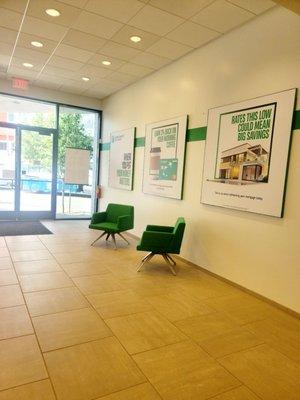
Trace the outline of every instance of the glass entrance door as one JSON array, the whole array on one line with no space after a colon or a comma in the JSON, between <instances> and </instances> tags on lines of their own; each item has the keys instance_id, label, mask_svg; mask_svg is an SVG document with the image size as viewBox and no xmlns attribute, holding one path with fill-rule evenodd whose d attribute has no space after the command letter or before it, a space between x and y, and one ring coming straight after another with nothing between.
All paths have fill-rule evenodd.
<instances>
[{"instance_id":1,"label":"glass entrance door","mask_svg":"<svg viewBox=\"0 0 300 400\"><path fill-rule=\"evenodd\" d=\"M57 144L56 132L50 129L33 127L26 129L19 126L15 128L0 127L0 218L16 219L21 218L54 218L55 214L56 180L56 172L54 155Z\"/></svg>"}]
</instances>

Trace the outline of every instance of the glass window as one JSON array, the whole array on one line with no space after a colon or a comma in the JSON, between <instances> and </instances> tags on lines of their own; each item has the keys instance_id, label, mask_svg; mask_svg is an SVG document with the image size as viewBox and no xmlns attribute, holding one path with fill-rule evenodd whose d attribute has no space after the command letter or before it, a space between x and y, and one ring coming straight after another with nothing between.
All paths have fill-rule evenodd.
<instances>
[{"instance_id":1,"label":"glass window","mask_svg":"<svg viewBox=\"0 0 300 400\"><path fill-rule=\"evenodd\" d=\"M56 105L42 102L28 99L24 99L6 95L0 95L0 122L7 122L11 123L42 127L51 128L56 128Z\"/></svg>"}]
</instances>

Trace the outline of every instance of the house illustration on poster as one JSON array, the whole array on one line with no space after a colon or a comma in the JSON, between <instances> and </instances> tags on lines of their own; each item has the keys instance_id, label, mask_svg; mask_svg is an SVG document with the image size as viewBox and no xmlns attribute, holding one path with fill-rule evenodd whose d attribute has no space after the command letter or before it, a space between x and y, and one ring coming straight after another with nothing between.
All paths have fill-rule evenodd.
<instances>
[{"instance_id":1,"label":"house illustration on poster","mask_svg":"<svg viewBox=\"0 0 300 400\"><path fill-rule=\"evenodd\" d=\"M218 167L216 171L216 179L220 179L225 183L230 180L246 181L251 182L268 182L269 166L269 154L260 144L256 145L251 145L248 143L244 143L244 144L222 151Z\"/></svg>"}]
</instances>

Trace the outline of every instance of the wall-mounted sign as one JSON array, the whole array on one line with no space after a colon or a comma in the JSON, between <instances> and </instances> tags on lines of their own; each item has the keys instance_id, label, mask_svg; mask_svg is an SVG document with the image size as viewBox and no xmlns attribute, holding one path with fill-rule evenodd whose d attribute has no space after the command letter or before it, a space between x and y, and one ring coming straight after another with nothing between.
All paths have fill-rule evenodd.
<instances>
[{"instance_id":1,"label":"wall-mounted sign","mask_svg":"<svg viewBox=\"0 0 300 400\"><path fill-rule=\"evenodd\" d=\"M153 123L146 125L146 135L144 159L143 186L143 192L149 194L178 199L182 199L182 192L185 152L185 145L187 125L187 115Z\"/></svg>"},{"instance_id":2,"label":"wall-mounted sign","mask_svg":"<svg viewBox=\"0 0 300 400\"><path fill-rule=\"evenodd\" d=\"M201 201L202 203L279 217L283 214L283 202L294 104L296 89L281 92L209 110Z\"/></svg>"},{"instance_id":3,"label":"wall-mounted sign","mask_svg":"<svg viewBox=\"0 0 300 400\"><path fill-rule=\"evenodd\" d=\"M109 187L118 188L116 189L132 190L133 186L133 172L134 154L134 150L135 128L131 128L122 131L111 133L110 140L109 170Z\"/></svg>"},{"instance_id":4,"label":"wall-mounted sign","mask_svg":"<svg viewBox=\"0 0 300 400\"><path fill-rule=\"evenodd\" d=\"M23 90L27 90L28 88L28 80L20 78L13 78L12 81L12 87L15 89Z\"/></svg>"}]
</instances>

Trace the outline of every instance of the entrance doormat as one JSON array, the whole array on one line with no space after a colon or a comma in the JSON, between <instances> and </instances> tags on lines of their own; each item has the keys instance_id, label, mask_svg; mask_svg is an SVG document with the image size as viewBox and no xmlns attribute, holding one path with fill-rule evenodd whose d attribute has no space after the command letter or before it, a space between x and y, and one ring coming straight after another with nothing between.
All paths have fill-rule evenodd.
<instances>
[{"instance_id":1,"label":"entrance doormat","mask_svg":"<svg viewBox=\"0 0 300 400\"><path fill-rule=\"evenodd\" d=\"M31 235L35 235L52 234L52 232L45 227L40 221L0 221L0 236L8 236Z\"/></svg>"}]
</instances>

